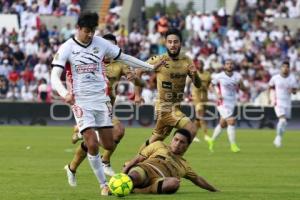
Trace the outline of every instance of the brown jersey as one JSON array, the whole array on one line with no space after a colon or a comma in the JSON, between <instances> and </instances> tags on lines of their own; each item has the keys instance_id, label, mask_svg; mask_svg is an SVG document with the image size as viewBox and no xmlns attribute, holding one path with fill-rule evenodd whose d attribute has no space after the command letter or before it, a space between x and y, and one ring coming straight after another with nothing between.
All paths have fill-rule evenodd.
<instances>
[{"instance_id":1,"label":"brown jersey","mask_svg":"<svg viewBox=\"0 0 300 200\"><path fill-rule=\"evenodd\" d=\"M168 54L162 54L164 55L155 56L146 61L151 64L155 64L161 61L162 59L166 61L165 65L161 66L156 70L157 84L158 94L156 104L156 110L162 110L168 112L173 105L178 104L183 100L184 95L184 91L186 80L186 78L189 74L189 67L193 65L192 61L188 57L183 55L179 55L178 59L174 60L169 57Z\"/></svg>"},{"instance_id":2,"label":"brown jersey","mask_svg":"<svg viewBox=\"0 0 300 200\"><path fill-rule=\"evenodd\" d=\"M157 174L158 174L162 177L174 177L191 179L195 177L197 177L197 175L192 169L185 159L182 156L173 154L170 149L171 148L161 141L157 141L155 142L150 144L146 147L139 154L147 159L137 165L139 166L139 165L143 168L151 168L158 172Z\"/></svg>"},{"instance_id":3,"label":"brown jersey","mask_svg":"<svg viewBox=\"0 0 300 200\"><path fill-rule=\"evenodd\" d=\"M113 106L116 96L115 92L116 90L117 84L121 77L121 76L126 75L129 73L131 73L129 66L117 61L112 61L111 63L105 64L106 70L106 74L109 81L108 87L109 93L109 95L111 99L111 103Z\"/></svg>"},{"instance_id":4,"label":"brown jersey","mask_svg":"<svg viewBox=\"0 0 300 200\"><path fill-rule=\"evenodd\" d=\"M211 76L210 72L206 71L203 71L202 73L198 71L199 72L197 72L201 80L201 87L199 88L195 87L192 83L192 98L194 103L198 103L207 102L208 100L208 90L211 80Z\"/></svg>"}]
</instances>

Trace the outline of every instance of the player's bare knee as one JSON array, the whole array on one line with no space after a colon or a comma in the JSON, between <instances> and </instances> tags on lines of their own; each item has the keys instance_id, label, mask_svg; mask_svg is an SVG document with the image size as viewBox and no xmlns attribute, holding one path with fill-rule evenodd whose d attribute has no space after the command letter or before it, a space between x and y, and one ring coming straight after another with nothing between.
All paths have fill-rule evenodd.
<instances>
[{"instance_id":1,"label":"player's bare knee","mask_svg":"<svg viewBox=\"0 0 300 200\"><path fill-rule=\"evenodd\" d=\"M115 145L116 144L112 141L105 141L107 142L103 143L103 148L109 151L114 149Z\"/></svg>"},{"instance_id":2,"label":"player's bare knee","mask_svg":"<svg viewBox=\"0 0 300 200\"><path fill-rule=\"evenodd\" d=\"M171 177L164 180L162 187L162 192L166 194L172 194L176 192L179 188L180 184L180 180L178 178L172 177L171 179Z\"/></svg>"},{"instance_id":3,"label":"player's bare knee","mask_svg":"<svg viewBox=\"0 0 300 200\"><path fill-rule=\"evenodd\" d=\"M131 179L133 183L134 188L135 187L138 187L142 185L143 185L143 181L138 172L137 172L133 170L129 172L128 175Z\"/></svg>"},{"instance_id":4,"label":"player's bare knee","mask_svg":"<svg viewBox=\"0 0 300 200\"><path fill-rule=\"evenodd\" d=\"M114 130L114 136L113 134L114 141L120 141L123 137L125 133L125 129L123 125L121 124L119 124L116 128L115 132Z\"/></svg>"}]
</instances>

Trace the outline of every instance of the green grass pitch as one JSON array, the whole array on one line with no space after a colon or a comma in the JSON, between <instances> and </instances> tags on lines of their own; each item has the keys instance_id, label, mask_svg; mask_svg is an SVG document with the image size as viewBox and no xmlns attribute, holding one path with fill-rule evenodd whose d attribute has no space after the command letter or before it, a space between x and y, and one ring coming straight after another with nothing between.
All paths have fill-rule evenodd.
<instances>
[{"instance_id":1,"label":"green grass pitch","mask_svg":"<svg viewBox=\"0 0 300 200\"><path fill-rule=\"evenodd\" d=\"M174 200L197 199L222 200L240 200L244 199L263 200L284 200L300 199L300 131L287 131L284 140L284 146L280 149L276 149L272 144L274 136L274 130L241 130L237 129L237 140L242 152L235 154L230 152L226 134L222 135L216 143L215 153L209 153L207 147L203 140L199 143L193 143L185 156L195 170L222 191L218 193L211 193L195 186L190 182L182 179L181 186L178 192L173 195L142 195L132 194L122 199L170 199ZM72 158L75 147L70 141L72 128L66 127L14 127L0 126L0 200L84 200L111 199L118 199L118 197L102 197L95 178L86 160L77 172L78 187L74 188L69 187L63 168ZM151 133L151 129L141 128L127 128L125 137L121 142L112 159L112 165L116 171L120 171L123 163L134 156L138 148Z\"/></svg>"}]
</instances>

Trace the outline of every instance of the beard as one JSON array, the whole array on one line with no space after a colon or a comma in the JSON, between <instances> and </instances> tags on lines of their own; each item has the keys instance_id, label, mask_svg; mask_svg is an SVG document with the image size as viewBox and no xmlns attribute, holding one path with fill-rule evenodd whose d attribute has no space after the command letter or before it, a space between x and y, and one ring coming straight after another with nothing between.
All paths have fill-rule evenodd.
<instances>
[{"instance_id":1,"label":"beard","mask_svg":"<svg viewBox=\"0 0 300 200\"><path fill-rule=\"evenodd\" d=\"M168 54L171 58L175 58L179 55L181 48L178 48L177 52L175 53L171 53L169 49L167 49Z\"/></svg>"}]
</instances>

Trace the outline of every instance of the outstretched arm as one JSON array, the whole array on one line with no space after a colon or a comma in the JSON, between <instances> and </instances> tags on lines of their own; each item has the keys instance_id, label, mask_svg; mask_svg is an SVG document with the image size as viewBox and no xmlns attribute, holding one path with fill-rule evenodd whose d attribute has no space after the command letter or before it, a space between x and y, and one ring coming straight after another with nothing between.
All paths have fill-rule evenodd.
<instances>
[{"instance_id":1,"label":"outstretched arm","mask_svg":"<svg viewBox=\"0 0 300 200\"><path fill-rule=\"evenodd\" d=\"M121 54L117 60L121 61L130 66L134 68L142 68L146 70L150 70L150 71L154 70L154 66L148 63L142 61L132 56L122 53Z\"/></svg>"},{"instance_id":2,"label":"outstretched arm","mask_svg":"<svg viewBox=\"0 0 300 200\"><path fill-rule=\"evenodd\" d=\"M213 186L208 183L205 179L200 176L197 176L189 179L196 185L203 189L205 189L212 192L217 192L218 190Z\"/></svg>"},{"instance_id":3,"label":"outstretched arm","mask_svg":"<svg viewBox=\"0 0 300 200\"><path fill-rule=\"evenodd\" d=\"M65 99L66 103L68 103L72 105L74 104L74 96L71 90L71 88L69 88L69 92L62 82L60 78L63 71L64 70L60 67L58 67L54 66L51 72L51 82L52 86L58 93L61 97Z\"/></svg>"},{"instance_id":4,"label":"outstretched arm","mask_svg":"<svg viewBox=\"0 0 300 200\"><path fill-rule=\"evenodd\" d=\"M126 164L125 165L123 169L124 174L125 173L128 173L131 168L140 162L144 161L146 159L143 155L142 157L140 154L138 155L133 159Z\"/></svg>"}]
</instances>

